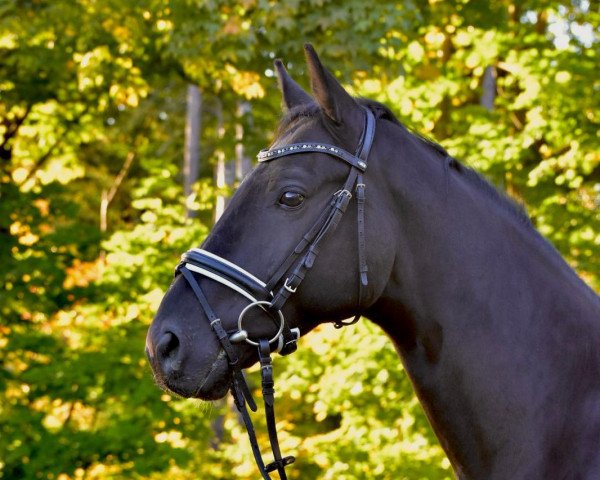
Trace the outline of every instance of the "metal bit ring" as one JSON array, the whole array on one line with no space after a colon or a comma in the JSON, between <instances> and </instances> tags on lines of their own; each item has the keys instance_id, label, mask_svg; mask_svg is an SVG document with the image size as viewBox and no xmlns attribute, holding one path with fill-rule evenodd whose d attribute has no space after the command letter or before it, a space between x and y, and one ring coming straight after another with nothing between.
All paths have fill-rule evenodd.
<instances>
[{"instance_id":1,"label":"metal bit ring","mask_svg":"<svg viewBox=\"0 0 600 480\"><path fill-rule=\"evenodd\" d=\"M255 301L246 306L240 313L238 320L238 331L244 331L242 323L243 318L250 309L257 306L261 308L266 311L266 309L262 306L270 306L272 302L266 301ZM284 325L284 317L281 311L277 309L277 313L279 317L280 323L279 329L275 335L269 341L269 343L273 343L279 339L283 331ZM245 338L245 341L249 344L254 346L258 346L259 344L249 338Z\"/></svg>"}]
</instances>

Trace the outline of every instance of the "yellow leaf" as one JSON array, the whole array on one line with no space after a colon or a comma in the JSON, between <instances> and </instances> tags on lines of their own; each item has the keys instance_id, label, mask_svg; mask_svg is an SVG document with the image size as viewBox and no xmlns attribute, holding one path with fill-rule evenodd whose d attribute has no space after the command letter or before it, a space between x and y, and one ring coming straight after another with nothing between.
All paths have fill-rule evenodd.
<instances>
[{"instance_id":1,"label":"yellow leaf","mask_svg":"<svg viewBox=\"0 0 600 480\"><path fill-rule=\"evenodd\" d=\"M421 46L419 42L415 41L414 41L409 44L408 48L408 52L409 56L417 62L422 60L423 57L425 52L423 47Z\"/></svg>"},{"instance_id":2,"label":"yellow leaf","mask_svg":"<svg viewBox=\"0 0 600 480\"><path fill-rule=\"evenodd\" d=\"M557 83L561 83L561 84L569 82L571 79L571 75L569 72L565 71L558 71L555 76L555 80Z\"/></svg>"}]
</instances>

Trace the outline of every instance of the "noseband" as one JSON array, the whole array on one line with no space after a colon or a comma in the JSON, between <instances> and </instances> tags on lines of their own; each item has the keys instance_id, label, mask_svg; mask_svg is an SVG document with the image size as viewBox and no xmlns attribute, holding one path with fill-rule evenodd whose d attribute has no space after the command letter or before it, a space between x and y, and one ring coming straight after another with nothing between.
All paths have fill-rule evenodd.
<instances>
[{"instance_id":1,"label":"noseband","mask_svg":"<svg viewBox=\"0 0 600 480\"><path fill-rule=\"evenodd\" d=\"M296 460L293 456L282 457L278 440L274 412L274 386L271 353L276 352L286 356L296 350L300 332L298 328L289 328L281 310L286 301L298 288L313 264L320 250L321 242L335 230L352 197L352 191L356 193L357 205L359 291L358 309L361 310L363 290L368 283L365 249L364 217L365 187L363 176L375 133L375 117L369 109L363 107L365 114L365 123L356 153L352 154L337 146L321 143L297 143L278 148L259 151L258 162L269 162L285 156L313 152L327 154L350 165L350 171L344 185L336 193L311 228L277 269L267 284L240 267L206 250L193 249L185 253L176 269L176 274L182 274L194 292L213 330L227 355L232 377L231 391L236 405L245 423L255 460L264 480L272 480L268 473L277 470L281 480L287 480L285 467ZM258 444L253 425L245 404L253 411L257 410L233 345L242 341L258 348L258 356L261 366L262 391L270 443L274 458L272 463L265 465ZM220 319L212 309L197 280L194 273L222 284L247 299L250 303L240 312L236 331L225 331ZM275 324L277 331L272 337L252 339L243 327L243 319L252 308L260 308ZM360 312L349 322L339 321L335 322L336 329L354 323L360 318Z\"/></svg>"}]
</instances>

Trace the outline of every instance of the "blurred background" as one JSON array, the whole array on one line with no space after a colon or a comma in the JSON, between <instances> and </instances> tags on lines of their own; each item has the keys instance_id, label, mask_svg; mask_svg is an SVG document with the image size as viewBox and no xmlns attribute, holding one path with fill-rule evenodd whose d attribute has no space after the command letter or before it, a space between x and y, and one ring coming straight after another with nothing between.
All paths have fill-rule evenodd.
<instances>
[{"instance_id":1,"label":"blurred background","mask_svg":"<svg viewBox=\"0 0 600 480\"><path fill-rule=\"evenodd\" d=\"M347 0L223 0L1 0L0 5L0 479L252 479L258 477L245 434L229 398L211 404L175 398L157 389L143 354L146 330L182 252L201 243L241 178L251 169L256 151L268 145L282 111L272 61L282 57L294 78L308 88L302 46L308 40L351 92L385 102L404 123L441 143L453 156L477 170L527 208L534 224L596 291L600 290L599 6L586 0L469 1L465 0ZM340 332L326 325L302 340L297 354L275 361L282 450L299 458L289 472L293 479L452 479L450 466L429 427L389 341L375 326L363 322ZM261 445L268 445L262 418L257 416ZM256 371L249 375L254 388L260 387Z\"/></svg>"}]
</instances>

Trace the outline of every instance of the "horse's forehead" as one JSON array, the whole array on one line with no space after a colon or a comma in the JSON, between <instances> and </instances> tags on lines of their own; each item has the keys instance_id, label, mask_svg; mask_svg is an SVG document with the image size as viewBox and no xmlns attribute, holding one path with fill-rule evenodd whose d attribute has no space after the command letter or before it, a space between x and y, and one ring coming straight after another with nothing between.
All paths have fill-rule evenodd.
<instances>
[{"instance_id":1,"label":"horse's forehead","mask_svg":"<svg viewBox=\"0 0 600 480\"><path fill-rule=\"evenodd\" d=\"M271 148L275 148L304 141L330 141L331 137L321 122L319 117L315 116L301 116L286 126L285 130L279 132Z\"/></svg>"}]
</instances>

